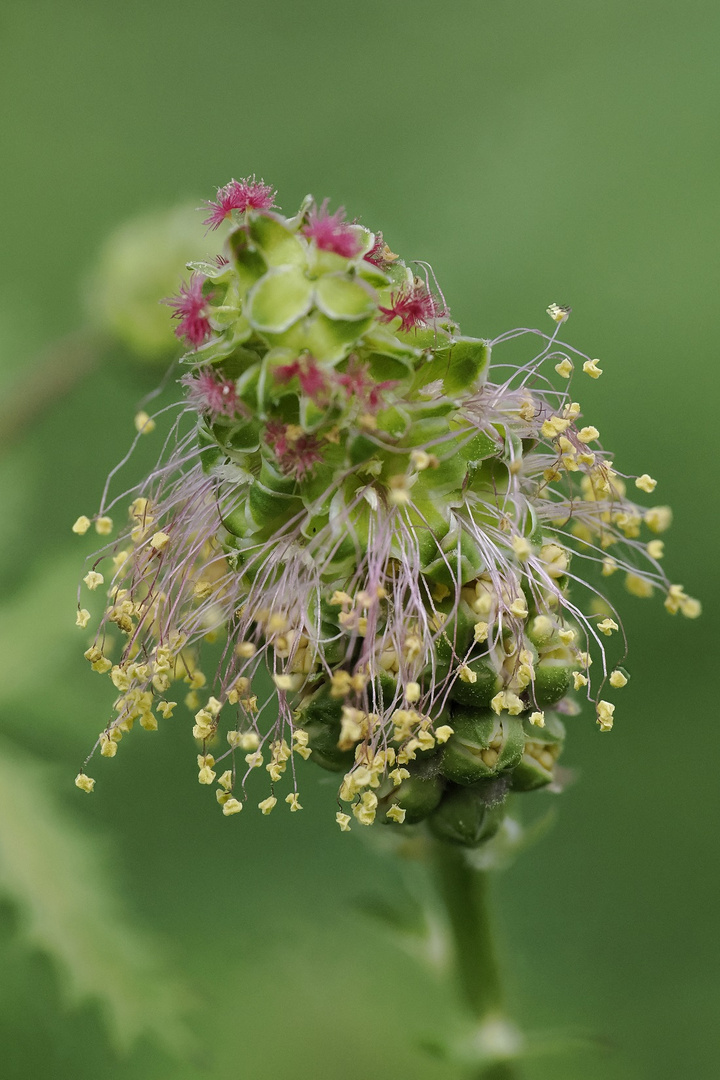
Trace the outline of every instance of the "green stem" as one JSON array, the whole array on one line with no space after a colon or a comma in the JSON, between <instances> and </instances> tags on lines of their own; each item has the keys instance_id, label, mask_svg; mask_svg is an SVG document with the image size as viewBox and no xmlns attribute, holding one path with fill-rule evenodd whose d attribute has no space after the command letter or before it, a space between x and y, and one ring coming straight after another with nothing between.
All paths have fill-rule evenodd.
<instances>
[{"instance_id":1,"label":"green stem","mask_svg":"<svg viewBox=\"0 0 720 1080\"><path fill-rule=\"evenodd\" d=\"M448 916L453 939L456 974L463 1000L480 1023L504 1015L504 1004L499 967L494 945L489 909L489 875L470 866L462 848L438 841L436 845L436 862L440 891ZM473 1080L517 1080L517 1072L512 1062L500 1061L485 1067L475 1074Z\"/></svg>"}]
</instances>

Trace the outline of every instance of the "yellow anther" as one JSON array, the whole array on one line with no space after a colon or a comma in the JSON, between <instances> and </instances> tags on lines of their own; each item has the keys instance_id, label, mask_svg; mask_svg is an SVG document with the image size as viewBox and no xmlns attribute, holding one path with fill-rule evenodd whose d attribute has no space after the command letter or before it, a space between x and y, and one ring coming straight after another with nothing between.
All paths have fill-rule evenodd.
<instances>
[{"instance_id":1,"label":"yellow anther","mask_svg":"<svg viewBox=\"0 0 720 1080\"><path fill-rule=\"evenodd\" d=\"M536 412L535 402L531 399L522 403L518 411L521 418L531 423L535 418Z\"/></svg>"},{"instance_id":2,"label":"yellow anther","mask_svg":"<svg viewBox=\"0 0 720 1080\"><path fill-rule=\"evenodd\" d=\"M155 422L146 411L139 411L134 418L134 426L139 433L148 434L152 432L156 426Z\"/></svg>"},{"instance_id":3,"label":"yellow anther","mask_svg":"<svg viewBox=\"0 0 720 1080\"><path fill-rule=\"evenodd\" d=\"M513 536L511 541L514 552L521 561L524 561L529 558L532 553L532 546L527 538L519 535Z\"/></svg>"},{"instance_id":4,"label":"yellow anther","mask_svg":"<svg viewBox=\"0 0 720 1080\"><path fill-rule=\"evenodd\" d=\"M216 773L207 765L200 768L198 775L198 782L201 784L208 785L212 784L215 779Z\"/></svg>"},{"instance_id":5,"label":"yellow anther","mask_svg":"<svg viewBox=\"0 0 720 1080\"><path fill-rule=\"evenodd\" d=\"M700 600L687 596L680 602L680 612L687 618L693 619L699 617L702 613L702 606Z\"/></svg>"},{"instance_id":6,"label":"yellow anther","mask_svg":"<svg viewBox=\"0 0 720 1080\"><path fill-rule=\"evenodd\" d=\"M297 690L304 684L305 679L302 675L284 674L277 674L273 676L273 680L278 690L285 692L289 692Z\"/></svg>"},{"instance_id":7,"label":"yellow anther","mask_svg":"<svg viewBox=\"0 0 720 1080\"><path fill-rule=\"evenodd\" d=\"M162 701L157 704L157 709L158 711L164 719L168 719L173 715L173 711L177 704L175 701Z\"/></svg>"},{"instance_id":8,"label":"yellow anther","mask_svg":"<svg viewBox=\"0 0 720 1080\"><path fill-rule=\"evenodd\" d=\"M653 594L653 584L641 576L631 573L627 573L625 579L625 587L628 592L637 597L642 598L650 598Z\"/></svg>"},{"instance_id":9,"label":"yellow anther","mask_svg":"<svg viewBox=\"0 0 720 1080\"><path fill-rule=\"evenodd\" d=\"M613 725L615 705L606 701L602 700L597 703L597 723L599 724L601 731L610 731Z\"/></svg>"},{"instance_id":10,"label":"yellow anther","mask_svg":"<svg viewBox=\"0 0 720 1080\"><path fill-rule=\"evenodd\" d=\"M573 363L566 357L557 364L555 366L555 370L562 378L569 379L573 369Z\"/></svg>"},{"instance_id":11,"label":"yellow anther","mask_svg":"<svg viewBox=\"0 0 720 1080\"><path fill-rule=\"evenodd\" d=\"M567 429L570 424L570 419L557 416L553 416L544 422L541 427L541 434L546 438L553 439L558 437Z\"/></svg>"},{"instance_id":12,"label":"yellow anther","mask_svg":"<svg viewBox=\"0 0 720 1080\"><path fill-rule=\"evenodd\" d=\"M250 768L261 768L263 764L263 755L258 749L245 755L245 760Z\"/></svg>"},{"instance_id":13,"label":"yellow anther","mask_svg":"<svg viewBox=\"0 0 720 1080\"><path fill-rule=\"evenodd\" d=\"M648 494L654 492L658 482L646 473L638 477L635 481L635 486L639 489Z\"/></svg>"},{"instance_id":14,"label":"yellow anther","mask_svg":"<svg viewBox=\"0 0 720 1080\"><path fill-rule=\"evenodd\" d=\"M353 814L360 824L368 826L374 822L378 803L378 799L374 792L370 791L366 791L361 796L359 802L354 805L353 810Z\"/></svg>"},{"instance_id":15,"label":"yellow anther","mask_svg":"<svg viewBox=\"0 0 720 1080\"><path fill-rule=\"evenodd\" d=\"M598 367L598 359L587 360L583 365L583 371L590 376L595 379L599 378L602 373L602 369Z\"/></svg>"},{"instance_id":16,"label":"yellow anther","mask_svg":"<svg viewBox=\"0 0 720 1080\"><path fill-rule=\"evenodd\" d=\"M546 310L552 319L558 323L562 323L567 320L572 310L569 306L559 305L553 301Z\"/></svg>"},{"instance_id":17,"label":"yellow anther","mask_svg":"<svg viewBox=\"0 0 720 1080\"><path fill-rule=\"evenodd\" d=\"M627 685L628 679L620 670L615 670L610 674L609 681L610 685L614 688L621 688Z\"/></svg>"},{"instance_id":18,"label":"yellow anther","mask_svg":"<svg viewBox=\"0 0 720 1080\"><path fill-rule=\"evenodd\" d=\"M218 779L218 784L227 791L231 789L233 784L233 775L231 770L226 770Z\"/></svg>"},{"instance_id":19,"label":"yellow anther","mask_svg":"<svg viewBox=\"0 0 720 1080\"><path fill-rule=\"evenodd\" d=\"M475 684L478 678L477 673L472 670L467 664L461 664L458 670L458 676L461 682L468 684Z\"/></svg>"},{"instance_id":20,"label":"yellow anther","mask_svg":"<svg viewBox=\"0 0 720 1080\"><path fill-rule=\"evenodd\" d=\"M664 554L664 542L660 540L651 540L646 547L646 551L651 558L658 560L662 558Z\"/></svg>"},{"instance_id":21,"label":"yellow anther","mask_svg":"<svg viewBox=\"0 0 720 1080\"><path fill-rule=\"evenodd\" d=\"M589 669L593 661L588 652L581 651L577 651L576 656L577 662L585 669Z\"/></svg>"},{"instance_id":22,"label":"yellow anther","mask_svg":"<svg viewBox=\"0 0 720 1080\"><path fill-rule=\"evenodd\" d=\"M299 811L303 808L299 802L299 795L296 793L291 793L286 796L285 801L290 807L291 812Z\"/></svg>"},{"instance_id":23,"label":"yellow anther","mask_svg":"<svg viewBox=\"0 0 720 1080\"><path fill-rule=\"evenodd\" d=\"M152 549L158 552L162 551L166 547L170 540L170 536L166 533L162 531L155 532L150 540L150 545Z\"/></svg>"},{"instance_id":24,"label":"yellow anther","mask_svg":"<svg viewBox=\"0 0 720 1080\"><path fill-rule=\"evenodd\" d=\"M79 535L84 535L90 527L92 521L86 516L81 514L74 523L72 527L73 532Z\"/></svg>"},{"instance_id":25,"label":"yellow anther","mask_svg":"<svg viewBox=\"0 0 720 1080\"><path fill-rule=\"evenodd\" d=\"M575 631L571 629L564 629L560 630L558 635L561 641L564 645L568 645L572 644L575 640L576 636Z\"/></svg>"},{"instance_id":26,"label":"yellow anther","mask_svg":"<svg viewBox=\"0 0 720 1080\"><path fill-rule=\"evenodd\" d=\"M388 774L395 787L399 786L402 782L404 780L409 778L411 774L406 768L395 768Z\"/></svg>"},{"instance_id":27,"label":"yellow anther","mask_svg":"<svg viewBox=\"0 0 720 1080\"><path fill-rule=\"evenodd\" d=\"M429 468L438 468L439 464L438 458L433 454L429 454L425 451L416 449L411 452L410 459L412 466L418 471L423 471Z\"/></svg>"},{"instance_id":28,"label":"yellow anther","mask_svg":"<svg viewBox=\"0 0 720 1080\"><path fill-rule=\"evenodd\" d=\"M602 562L602 569L601 571L603 576L610 576L618 570L618 564L612 557L605 557Z\"/></svg>"},{"instance_id":29,"label":"yellow anther","mask_svg":"<svg viewBox=\"0 0 720 1080\"><path fill-rule=\"evenodd\" d=\"M269 815L277 803L277 799L273 796L270 796L257 804L258 806L264 816Z\"/></svg>"},{"instance_id":30,"label":"yellow anther","mask_svg":"<svg viewBox=\"0 0 720 1080\"><path fill-rule=\"evenodd\" d=\"M492 698L490 705L494 712L499 715L501 712L506 711L511 715L518 715L523 711L524 707L520 698L514 693L510 691L501 691Z\"/></svg>"},{"instance_id":31,"label":"yellow anther","mask_svg":"<svg viewBox=\"0 0 720 1080\"><path fill-rule=\"evenodd\" d=\"M415 703L420 700L421 692L420 685L416 682L408 682L405 687L405 698L408 703Z\"/></svg>"},{"instance_id":32,"label":"yellow anther","mask_svg":"<svg viewBox=\"0 0 720 1080\"><path fill-rule=\"evenodd\" d=\"M397 804L392 804L385 814L387 818L397 823L403 823L406 816L406 810Z\"/></svg>"},{"instance_id":33,"label":"yellow anther","mask_svg":"<svg viewBox=\"0 0 720 1080\"><path fill-rule=\"evenodd\" d=\"M448 741L454 732L454 729L449 725L442 725L435 729L435 737L438 744L443 744Z\"/></svg>"},{"instance_id":34,"label":"yellow anther","mask_svg":"<svg viewBox=\"0 0 720 1080\"><path fill-rule=\"evenodd\" d=\"M255 645L248 641L239 642L235 647L235 651L237 656L244 659L249 659L253 657L257 650Z\"/></svg>"},{"instance_id":35,"label":"yellow anther","mask_svg":"<svg viewBox=\"0 0 720 1080\"><path fill-rule=\"evenodd\" d=\"M563 407L562 414L563 417L573 422L577 419L581 412L581 408L579 402L570 402Z\"/></svg>"},{"instance_id":36,"label":"yellow anther","mask_svg":"<svg viewBox=\"0 0 720 1080\"><path fill-rule=\"evenodd\" d=\"M78 610L76 617L76 625L82 628L86 627L91 617L90 612L86 609L83 608Z\"/></svg>"},{"instance_id":37,"label":"yellow anther","mask_svg":"<svg viewBox=\"0 0 720 1080\"><path fill-rule=\"evenodd\" d=\"M95 530L98 535L108 535L112 532L113 526L112 518L108 516L103 516L96 519L95 524Z\"/></svg>"},{"instance_id":38,"label":"yellow anther","mask_svg":"<svg viewBox=\"0 0 720 1080\"><path fill-rule=\"evenodd\" d=\"M93 591L100 585L104 583L104 577L101 573L94 571L89 571L83 579L88 588Z\"/></svg>"},{"instance_id":39,"label":"yellow anther","mask_svg":"<svg viewBox=\"0 0 720 1080\"><path fill-rule=\"evenodd\" d=\"M224 816L230 816L241 812L243 808L243 804L235 797L229 797L231 798L224 799L222 805L222 811Z\"/></svg>"},{"instance_id":40,"label":"yellow anther","mask_svg":"<svg viewBox=\"0 0 720 1080\"><path fill-rule=\"evenodd\" d=\"M347 592L336 590L332 595L329 602L334 606L344 606L353 604L353 599Z\"/></svg>"},{"instance_id":41,"label":"yellow anther","mask_svg":"<svg viewBox=\"0 0 720 1080\"><path fill-rule=\"evenodd\" d=\"M115 756L117 752L117 742L108 735L104 733L100 735L101 746L100 751L101 755L110 758Z\"/></svg>"},{"instance_id":42,"label":"yellow anther","mask_svg":"<svg viewBox=\"0 0 720 1080\"><path fill-rule=\"evenodd\" d=\"M577 434L578 440L583 443L589 443L599 438L599 430L593 426L585 426Z\"/></svg>"},{"instance_id":43,"label":"yellow anther","mask_svg":"<svg viewBox=\"0 0 720 1080\"><path fill-rule=\"evenodd\" d=\"M521 619L527 618L528 614L527 602L524 597L516 597L509 606L509 612L513 615Z\"/></svg>"},{"instance_id":44,"label":"yellow anther","mask_svg":"<svg viewBox=\"0 0 720 1080\"><path fill-rule=\"evenodd\" d=\"M672 522L672 509L668 506L657 506L647 510L644 515L644 522L653 532L658 533L666 531L670 526Z\"/></svg>"},{"instance_id":45,"label":"yellow anther","mask_svg":"<svg viewBox=\"0 0 720 1080\"><path fill-rule=\"evenodd\" d=\"M158 729L158 725L157 720L150 710L140 714L140 724L145 730L154 731Z\"/></svg>"},{"instance_id":46,"label":"yellow anther","mask_svg":"<svg viewBox=\"0 0 720 1080\"><path fill-rule=\"evenodd\" d=\"M95 784L95 779L88 776L85 773L81 772L75 777L75 786L87 793L91 793L93 791Z\"/></svg>"},{"instance_id":47,"label":"yellow anther","mask_svg":"<svg viewBox=\"0 0 720 1080\"><path fill-rule=\"evenodd\" d=\"M337 811L335 819L341 830L341 831L346 832L350 831L351 816Z\"/></svg>"},{"instance_id":48,"label":"yellow anther","mask_svg":"<svg viewBox=\"0 0 720 1080\"><path fill-rule=\"evenodd\" d=\"M488 637L489 625L487 622L481 621L474 625L474 639L475 643L482 643L486 641Z\"/></svg>"},{"instance_id":49,"label":"yellow anther","mask_svg":"<svg viewBox=\"0 0 720 1080\"><path fill-rule=\"evenodd\" d=\"M597 629L606 636L610 636L615 631L619 630L618 624L613 620L608 617L597 624Z\"/></svg>"},{"instance_id":50,"label":"yellow anther","mask_svg":"<svg viewBox=\"0 0 720 1080\"><path fill-rule=\"evenodd\" d=\"M572 672L574 688L577 691L587 686L588 680L585 675L578 671Z\"/></svg>"},{"instance_id":51,"label":"yellow anther","mask_svg":"<svg viewBox=\"0 0 720 1080\"><path fill-rule=\"evenodd\" d=\"M541 728L545 727L545 715L543 711L536 711L531 713L530 718L530 723Z\"/></svg>"}]
</instances>

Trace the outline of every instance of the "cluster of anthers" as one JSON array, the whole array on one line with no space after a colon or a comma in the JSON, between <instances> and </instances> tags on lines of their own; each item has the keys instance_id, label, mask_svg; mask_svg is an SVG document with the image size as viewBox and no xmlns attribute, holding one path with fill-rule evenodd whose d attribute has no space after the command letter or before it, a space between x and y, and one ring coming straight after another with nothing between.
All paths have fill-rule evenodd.
<instances>
[{"instance_id":1,"label":"cluster of anthers","mask_svg":"<svg viewBox=\"0 0 720 1080\"><path fill-rule=\"evenodd\" d=\"M129 508L130 523L94 557L83 581L88 590L107 588L109 600L85 655L93 670L109 677L117 694L112 715L95 745L102 757L113 757L135 723L150 731L172 716L177 683L193 716L200 784L213 785L225 816L242 810L255 769L268 774L259 809L268 815L280 799L298 811L298 756L340 773L338 825L427 822L435 834L457 843L478 844L498 827L507 794L552 784L564 738L563 717L579 712L578 692L593 703L601 732L613 728L613 693L627 684L625 637L616 611L601 593L602 578L621 572L628 592L640 597L663 593L668 611L695 617L700 605L667 580L660 564L670 508L638 506L626 492L653 493L655 479L622 475L568 391L573 377L600 378L600 364L557 339L570 310L552 304L553 334L519 328L491 341L461 336L428 266L412 270L387 247L382 236L307 198L293 218L278 213L273 189L252 179L228 183L209 206L208 227L227 226L224 252L212 261L188 265L192 275L171 303L187 352L183 391L157 467L147 480L109 502L107 487L94 529L110 536L114 505ZM515 350L536 341L532 360L490 365L491 349ZM138 439L152 430L158 417L136 416ZM215 654L212 677L199 665L208 641ZM82 769L75 784L88 792L96 782ZM77 624L85 629L92 614L78 602ZM83 515L72 528L82 535L93 523Z\"/></svg>"}]
</instances>

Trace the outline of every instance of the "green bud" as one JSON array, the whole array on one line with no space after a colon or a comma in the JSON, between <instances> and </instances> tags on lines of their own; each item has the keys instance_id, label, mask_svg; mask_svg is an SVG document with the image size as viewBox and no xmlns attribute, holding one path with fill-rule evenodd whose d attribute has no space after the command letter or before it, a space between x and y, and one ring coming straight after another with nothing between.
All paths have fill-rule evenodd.
<instances>
[{"instance_id":1,"label":"green bud","mask_svg":"<svg viewBox=\"0 0 720 1080\"><path fill-rule=\"evenodd\" d=\"M473 784L486 777L493 777L514 767L521 758L524 747L523 725L519 718L506 715L496 716L492 711L462 708L453 711L451 722L455 733L444 747L441 766L442 774L454 782L463 785Z\"/></svg>"},{"instance_id":2,"label":"green bud","mask_svg":"<svg viewBox=\"0 0 720 1080\"><path fill-rule=\"evenodd\" d=\"M492 700L502 688L502 680L487 657L487 655L469 662L467 666L476 677L476 682L464 681L458 678L453 685L451 695L452 699L462 705L485 709L489 708Z\"/></svg>"},{"instance_id":3,"label":"green bud","mask_svg":"<svg viewBox=\"0 0 720 1080\"><path fill-rule=\"evenodd\" d=\"M542 660L535 668L534 697L537 705L541 707L553 705L559 701L567 694L571 687L573 663L561 659Z\"/></svg>"},{"instance_id":4,"label":"green bud","mask_svg":"<svg viewBox=\"0 0 720 1080\"><path fill-rule=\"evenodd\" d=\"M392 818L387 818L387 811L394 805L405 811L404 824L412 824L420 822L429 816L439 804L444 790L444 782L439 775L417 773L405 780L397 787L390 791L380 800L378 818L388 823L392 822Z\"/></svg>"},{"instance_id":5,"label":"green bud","mask_svg":"<svg viewBox=\"0 0 720 1080\"><path fill-rule=\"evenodd\" d=\"M464 846L475 847L496 833L504 816L504 806L500 803L491 807L485 802L480 784L472 787L452 787L447 790L439 806L429 820L430 829L440 839Z\"/></svg>"},{"instance_id":6,"label":"green bud","mask_svg":"<svg viewBox=\"0 0 720 1080\"><path fill-rule=\"evenodd\" d=\"M544 728L540 729L530 724L527 720L523 722L525 741L524 751L521 759L512 774L512 786L514 791L529 791L548 785L554 778L554 769L556 761L562 750L565 734L565 728L561 720L555 715L551 714L546 716Z\"/></svg>"}]
</instances>

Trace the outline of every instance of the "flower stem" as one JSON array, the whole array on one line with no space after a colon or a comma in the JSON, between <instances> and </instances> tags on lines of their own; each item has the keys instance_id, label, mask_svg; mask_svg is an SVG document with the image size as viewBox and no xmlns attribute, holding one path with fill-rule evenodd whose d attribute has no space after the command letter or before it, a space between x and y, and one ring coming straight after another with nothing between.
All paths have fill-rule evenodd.
<instances>
[{"instance_id":1,"label":"flower stem","mask_svg":"<svg viewBox=\"0 0 720 1080\"><path fill-rule=\"evenodd\" d=\"M467 860L463 849L438 841L435 846L435 858L440 891L448 916L454 944L455 971L463 1000L479 1023L504 1019L504 1003L498 962L495 950L489 913L489 875L472 867ZM483 1067L473 1075L473 1080L517 1080L518 1074L512 1061L499 1060Z\"/></svg>"}]
</instances>

